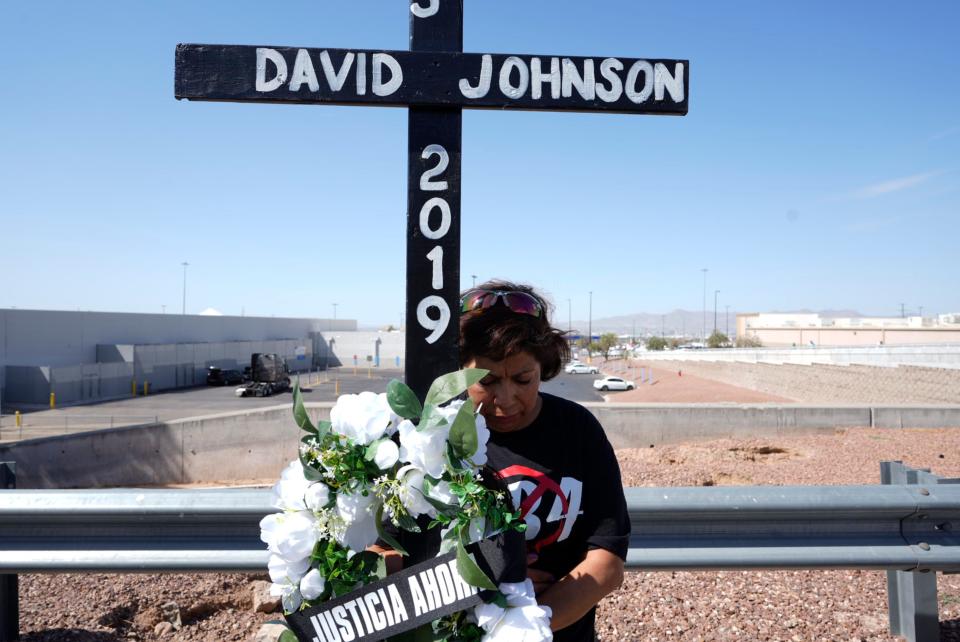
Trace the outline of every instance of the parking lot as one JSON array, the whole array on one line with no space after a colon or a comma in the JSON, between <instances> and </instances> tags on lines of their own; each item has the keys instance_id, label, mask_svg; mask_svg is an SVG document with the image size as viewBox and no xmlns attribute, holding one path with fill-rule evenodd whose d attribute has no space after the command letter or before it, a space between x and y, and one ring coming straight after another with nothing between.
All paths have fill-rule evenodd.
<instances>
[{"instance_id":1,"label":"parking lot","mask_svg":"<svg viewBox=\"0 0 960 642\"><path fill-rule=\"evenodd\" d=\"M23 413L20 427L16 426L14 416L4 415L0 424L0 441L8 441L186 418L289 404L292 398L290 392L262 398L249 397L239 398L234 393L236 385L218 387L208 386L159 393L93 404L71 406ZM359 393L363 391L384 392L392 379L402 379L402 371L394 369L354 369L349 367L316 373L300 374L305 402L334 402L338 394ZM560 373L557 378L542 385L543 391L578 401L603 401L602 395L591 387L597 375Z\"/></svg>"}]
</instances>

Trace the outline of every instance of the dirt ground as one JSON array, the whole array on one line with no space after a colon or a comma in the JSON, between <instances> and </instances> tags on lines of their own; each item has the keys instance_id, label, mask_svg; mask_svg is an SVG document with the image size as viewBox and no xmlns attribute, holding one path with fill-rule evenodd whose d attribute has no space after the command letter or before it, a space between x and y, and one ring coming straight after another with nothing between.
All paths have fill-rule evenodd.
<instances>
[{"instance_id":1,"label":"dirt ground","mask_svg":"<svg viewBox=\"0 0 960 642\"><path fill-rule=\"evenodd\" d=\"M609 375L621 376L636 383L637 387L631 391L611 393L607 396L607 401L620 402L706 403L728 402L735 403L792 403L796 400L731 385L685 373L681 370L667 370L643 364L643 370L653 372L653 384L641 382L641 364L635 361L616 360L607 362L599 366L603 372Z\"/></svg>"}]
</instances>

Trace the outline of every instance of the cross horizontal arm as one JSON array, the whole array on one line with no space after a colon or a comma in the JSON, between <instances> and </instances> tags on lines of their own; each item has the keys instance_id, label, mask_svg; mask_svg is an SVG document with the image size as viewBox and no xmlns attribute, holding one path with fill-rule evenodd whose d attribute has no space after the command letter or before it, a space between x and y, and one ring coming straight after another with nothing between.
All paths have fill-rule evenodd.
<instances>
[{"instance_id":1,"label":"cross horizontal arm","mask_svg":"<svg viewBox=\"0 0 960 642\"><path fill-rule=\"evenodd\" d=\"M363 50L181 44L177 46L175 94L178 99L221 101L394 106L421 106L504 109L580 111L643 114L686 115L689 95L689 62L685 60L491 54L446 52Z\"/></svg>"}]
</instances>

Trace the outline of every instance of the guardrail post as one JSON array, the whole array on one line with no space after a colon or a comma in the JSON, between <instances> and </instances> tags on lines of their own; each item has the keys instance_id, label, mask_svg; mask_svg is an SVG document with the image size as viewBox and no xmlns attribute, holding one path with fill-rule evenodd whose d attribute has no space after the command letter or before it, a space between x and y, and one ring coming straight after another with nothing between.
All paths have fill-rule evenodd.
<instances>
[{"instance_id":1,"label":"guardrail post","mask_svg":"<svg viewBox=\"0 0 960 642\"><path fill-rule=\"evenodd\" d=\"M14 642L19 639L19 611L18 574L0 574L0 642ZM16 488L15 462L0 462L0 489L10 490Z\"/></svg>"},{"instance_id":2,"label":"guardrail post","mask_svg":"<svg viewBox=\"0 0 960 642\"><path fill-rule=\"evenodd\" d=\"M889 621L891 634L903 636L909 642L939 642L940 636L936 576L934 572L887 571ZM927 471L917 471L906 466L901 461L881 462L881 484L917 484L919 477L923 476L925 482L937 483Z\"/></svg>"}]
</instances>

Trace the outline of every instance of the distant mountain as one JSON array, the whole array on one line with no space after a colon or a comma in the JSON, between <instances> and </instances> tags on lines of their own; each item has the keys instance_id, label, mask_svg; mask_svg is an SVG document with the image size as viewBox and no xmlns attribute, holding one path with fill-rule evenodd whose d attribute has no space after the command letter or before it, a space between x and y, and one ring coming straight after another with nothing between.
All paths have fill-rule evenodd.
<instances>
[{"instance_id":1,"label":"distant mountain","mask_svg":"<svg viewBox=\"0 0 960 642\"><path fill-rule=\"evenodd\" d=\"M640 313L592 319L592 330L594 334L612 332L619 334L635 334L640 337L654 335L694 337L700 336L706 322L706 335L712 333L714 326L713 310L707 310L705 319L703 311L692 311L677 309L663 314ZM719 331L735 335L736 311L731 309L727 316L725 310L717 310L716 326ZM588 320L574 320L572 324L574 333L586 334L588 330ZM562 319L555 318L554 323L562 329L567 329Z\"/></svg>"}]
</instances>

